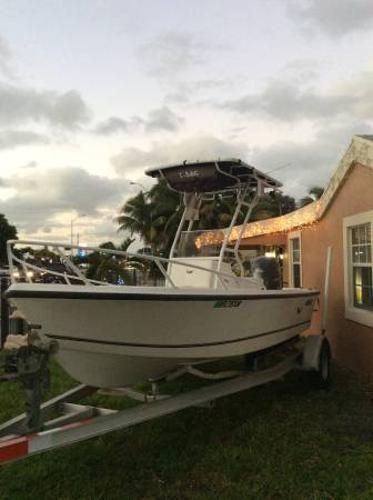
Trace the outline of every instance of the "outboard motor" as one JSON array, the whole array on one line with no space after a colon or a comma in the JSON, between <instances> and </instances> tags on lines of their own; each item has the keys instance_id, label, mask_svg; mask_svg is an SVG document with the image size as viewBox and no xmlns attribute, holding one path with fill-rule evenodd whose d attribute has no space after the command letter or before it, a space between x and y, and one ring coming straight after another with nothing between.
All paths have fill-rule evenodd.
<instances>
[{"instance_id":1,"label":"outboard motor","mask_svg":"<svg viewBox=\"0 0 373 500\"><path fill-rule=\"evenodd\" d=\"M282 276L280 267L279 263L276 258L270 257L260 256L252 259L251 264L252 271L254 275L258 273L263 281L266 289L271 290L277 290L282 288Z\"/></svg>"}]
</instances>

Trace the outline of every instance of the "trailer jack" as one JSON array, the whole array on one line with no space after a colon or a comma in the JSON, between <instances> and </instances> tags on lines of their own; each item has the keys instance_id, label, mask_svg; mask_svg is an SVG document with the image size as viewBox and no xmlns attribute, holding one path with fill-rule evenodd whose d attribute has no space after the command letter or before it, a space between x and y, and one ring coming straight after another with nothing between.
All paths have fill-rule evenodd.
<instances>
[{"instance_id":1,"label":"trailer jack","mask_svg":"<svg viewBox=\"0 0 373 500\"><path fill-rule=\"evenodd\" d=\"M38 346L28 343L12 350L6 355L2 373L0 377L0 382L14 382L19 383L23 386L25 393L25 403L26 417L22 422L22 426L18 432L37 432L42 430L41 406L43 395L49 388L49 371L48 364L50 355L56 352L57 347L56 342L48 342Z\"/></svg>"}]
</instances>

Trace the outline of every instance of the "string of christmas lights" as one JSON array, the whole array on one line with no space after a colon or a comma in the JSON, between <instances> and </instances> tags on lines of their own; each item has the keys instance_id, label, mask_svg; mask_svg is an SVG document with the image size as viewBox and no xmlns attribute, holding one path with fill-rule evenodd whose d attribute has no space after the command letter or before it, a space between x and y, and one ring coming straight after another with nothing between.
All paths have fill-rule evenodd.
<instances>
[{"instance_id":1,"label":"string of christmas lights","mask_svg":"<svg viewBox=\"0 0 373 500\"><path fill-rule=\"evenodd\" d=\"M278 217L249 223L244 232L242 239L246 239L254 237L268 234L284 232L312 225L319 220L323 210L323 204L321 199L292 212ZM205 232L197 238L195 243L199 250L202 246L217 245L223 241L224 236L221 230ZM230 243L236 241L241 230L241 226L235 226L233 229L229 239Z\"/></svg>"}]
</instances>

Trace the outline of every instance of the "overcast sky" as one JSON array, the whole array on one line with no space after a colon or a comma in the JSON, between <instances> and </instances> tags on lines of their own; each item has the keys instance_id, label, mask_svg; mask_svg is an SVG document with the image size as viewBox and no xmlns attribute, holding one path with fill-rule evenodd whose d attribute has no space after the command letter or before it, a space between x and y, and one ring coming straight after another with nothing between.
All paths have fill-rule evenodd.
<instances>
[{"instance_id":1,"label":"overcast sky","mask_svg":"<svg viewBox=\"0 0 373 500\"><path fill-rule=\"evenodd\" d=\"M314 184L325 185L354 133L372 133L373 115L373 68L371 50L373 39L373 0L32 0L0 0L0 209L19 229L20 237L70 240L70 219L85 214L75 225L81 242L94 243L117 238L114 219L124 201L141 189L129 181L135 181L146 187L151 185L143 173L146 167L177 161L229 156L239 157L266 171L270 171L283 182L286 193L300 198Z\"/></svg>"}]
</instances>

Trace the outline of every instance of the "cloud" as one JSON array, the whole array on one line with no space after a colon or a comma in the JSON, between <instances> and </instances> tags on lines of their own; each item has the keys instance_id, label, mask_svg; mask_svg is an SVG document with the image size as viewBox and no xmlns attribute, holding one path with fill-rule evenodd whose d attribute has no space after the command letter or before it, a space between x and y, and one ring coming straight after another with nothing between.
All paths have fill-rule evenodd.
<instances>
[{"instance_id":1,"label":"cloud","mask_svg":"<svg viewBox=\"0 0 373 500\"><path fill-rule=\"evenodd\" d=\"M55 224L55 216L73 212L86 215L92 218L99 218L102 211L108 210L114 219L118 207L130 192L130 187L127 180L94 175L79 167L68 167L66 168L52 168L44 170L33 168L29 171L25 168L19 175L15 175L9 178L3 178L3 187L12 189L13 194L5 200L0 201L0 213L4 213L24 232L30 233L42 228ZM71 217L67 216L69 222Z\"/></svg>"},{"instance_id":2,"label":"cloud","mask_svg":"<svg viewBox=\"0 0 373 500\"><path fill-rule=\"evenodd\" d=\"M16 130L4 130L0 132L0 150L13 149L17 147L22 146L33 144L46 144L50 142L48 136L44 135L30 131Z\"/></svg>"},{"instance_id":3,"label":"cloud","mask_svg":"<svg viewBox=\"0 0 373 500\"><path fill-rule=\"evenodd\" d=\"M219 94L223 91L227 92L231 95L236 92L235 88L242 88L242 85L246 83L238 74L233 78L207 79L202 79L188 80L184 79L172 82L172 90L165 95L163 101L167 105L176 105L181 106L195 103L198 105L211 101L214 94Z\"/></svg>"},{"instance_id":4,"label":"cloud","mask_svg":"<svg viewBox=\"0 0 373 500\"><path fill-rule=\"evenodd\" d=\"M237 157L242 158L247 157L249 150L246 144L238 142L228 142L210 135L191 137L175 142L157 142L148 150L132 147L124 148L121 153L111 158L111 162L118 174L123 175L127 175L137 169L164 164L169 164L182 162L185 160L202 160L227 157Z\"/></svg>"},{"instance_id":5,"label":"cloud","mask_svg":"<svg viewBox=\"0 0 373 500\"><path fill-rule=\"evenodd\" d=\"M144 123L146 130L151 131L165 130L166 131L177 131L184 121L184 119L176 114L166 106L162 107L154 110L149 113L148 118Z\"/></svg>"},{"instance_id":6,"label":"cloud","mask_svg":"<svg viewBox=\"0 0 373 500\"><path fill-rule=\"evenodd\" d=\"M139 116L134 116L127 120L113 116L106 120L97 124L93 131L94 133L102 135L110 135L121 132L130 133L142 129L148 132L163 131L174 131L178 130L185 120L166 106L162 106L149 112L146 118L143 118Z\"/></svg>"},{"instance_id":7,"label":"cloud","mask_svg":"<svg viewBox=\"0 0 373 500\"><path fill-rule=\"evenodd\" d=\"M281 78L285 80L291 81L296 84L303 85L306 81L309 85L311 81L316 83L319 79L321 74L329 68L329 65L324 61L319 60L315 58L295 58L286 63L280 71Z\"/></svg>"},{"instance_id":8,"label":"cloud","mask_svg":"<svg viewBox=\"0 0 373 500\"><path fill-rule=\"evenodd\" d=\"M297 25L306 28L307 32L311 33L316 30L330 37L341 37L358 30L370 30L373 26L373 4L372 0L288 0L287 9L290 17Z\"/></svg>"},{"instance_id":9,"label":"cloud","mask_svg":"<svg viewBox=\"0 0 373 500\"><path fill-rule=\"evenodd\" d=\"M56 211L63 211L74 210L78 212L84 212L90 215L95 215L98 209L121 199L124 192L129 190L128 185L121 179L112 179L102 176L94 175L79 167L54 168L26 173L12 177L7 181L7 186L16 190L16 196L23 199L23 205L44 207ZM47 185L49 190L44 190Z\"/></svg>"},{"instance_id":10,"label":"cloud","mask_svg":"<svg viewBox=\"0 0 373 500\"><path fill-rule=\"evenodd\" d=\"M28 122L42 122L67 129L73 129L80 126L85 123L90 119L90 113L86 104L78 92L71 90L65 93L58 93L50 90L40 91L30 88L16 86L3 83L0 83L0 125L18 124Z\"/></svg>"},{"instance_id":11,"label":"cloud","mask_svg":"<svg viewBox=\"0 0 373 500\"><path fill-rule=\"evenodd\" d=\"M305 195L310 187L315 185L326 186L339 160L348 146L353 135L372 132L373 128L369 123L363 121L345 120L345 121L332 124L325 128L320 128L315 136L304 142L298 142L296 135L293 140L284 141L265 148L259 148L253 151L249 161L260 169L267 172L273 171L273 176L279 178L284 185L284 190L289 194L298 198Z\"/></svg>"},{"instance_id":12,"label":"cloud","mask_svg":"<svg viewBox=\"0 0 373 500\"><path fill-rule=\"evenodd\" d=\"M237 99L227 100L222 106L223 108L230 109L239 113L246 114L256 113L268 115L269 117L284 121L289 121L330 116L343 109L343 104L347 104L350 108L356 98L348 96L327 96L318 94L315 90L309 89L303 90L296 85L285 81L276 80L272 80L267 86L261 94L247 94Z\"/></svg>"},{"instance_id":13,"label":"cloud","mask_svg":"<svg viewBox=\"0 0 373 500\"><path fill-rule=\"evenodd\" d=\"M119 132L127 132L129 127L129 122L118 117L113 116L100 123L95 127L94 132L98 134L105 135L110 135Z\"/></svg>"},{"instance_id":14,"label":"cloud","mask_svg":"<svg viewBox=\"0 0 373 500\"><path fill-rule=\"evenodd\" d=\"M164 102L169 103L184 104L188 104L190 101L189 91L183 87L182 88L178 88L174 91L167 94L164 98Z\"/></svg>"},{"instance_id":15,"label":"cloud","mask_svg":"<svg viewBox=\"0 0 373 500\"><path fill-rule=\"evenodd\" d=\"M139 47L137 51L138 59L145 68L148 75L164 82L172 83L183 78L184 83L186 75L193 69L197 67L205 67L211 59L213 54L227 50L228 47L218 43L206 43L201 41L190 33L181 31L168 31L153 37Z\"/></svg>"},{"instance_id":16,"label":"cloud","mask_svg":"<svg viewBox=\"0 0 373 500\"><path fill-rule=\"evenodd\" d=\"M27 163L20 167L20 168L24 169L28 169L35 168L39 165L38 164L36 161L31 161Z\"/></svg>"},{"instance_id":17,"label":"cloud","mask_svg":"<svg viewBox=\"0 0 373 500\"><path fill-rule=\"evenodd\" d=\"M327 127L320 127L313 136L303 140L295 135L293 139L276 143L270 146L258 147L237 141L226 141L213 136L192 137L175 142L156 142L148 149L130 147L123 149L121 153L110 159L116 171L120 175L136 178L143 173L146 168L177 163L181 163L185 160L201 160L232 157L241 158L264 172L273 172L273 176L283 182L285 192L297 198L303 197L311 186L316 185L325 186L329 180L333 171L349 144L353 135L364 133L372 133L373 128L367 121L351 120L346 119L338 122L329 123Z\"/></svg>"},{"instance_id":18,"label":"cloud","mask_svg":"<svg viewBox=\"0 0 373 500\"><path fill-rule=\"evenodd\" d=\"M356 78L349 81L345 81L331 88L326 93L315 88L306 87L284 80L271 80L261 93L244 95L237 99L226 100L219 106L241 114L250 115L255 114L286 122L293 122L301 120L322 120L340 117L353 117L357 119L370 119L373 115L373 72L364 72Z\"/></svg>"},{"instance_id":19,"label":"cloud","mask_svg":"<svg viewBox=\"0 0 373 500\"><path fill-rule=\"evenodd\" d=\"M91 225L91 228L86 228L84 232L81 237L81 241L83 244L84 242L83 238L88 238L88 241L92 241L101 243L108 241L119 241L125 238L126 234L124 232L118 235L118 226L113 219L118 213L108 212L110 213L100 212L100 218L96 220L94 225Z\"/></svg>"},{"instance_id":20,"label":"cloud","mask_svg":"<svg viewBox=\"0 0 373 500\"><path fill-rule=\"evenodd\" d=\"M149 74L156 77L168 77L177 75L184 73L192 67L203 63L205 59L204 52L208 47L195 41L191 34L184 32L177 32L169 31L153 38L139 47L138 52L139 58L147 65Z\"/></svg>"},{"instance_id":21,"label":"cloud","mask_svg":"<svg viewBox=\"0 0 373 500\"><path fill-rule=\"evenodd\" d=\"M8 77L12 76L11 61L12 58L11 51L7 43L4 38L0 36L0 74L2 74L7 77Z\"/></svg>"}]
</instances>

